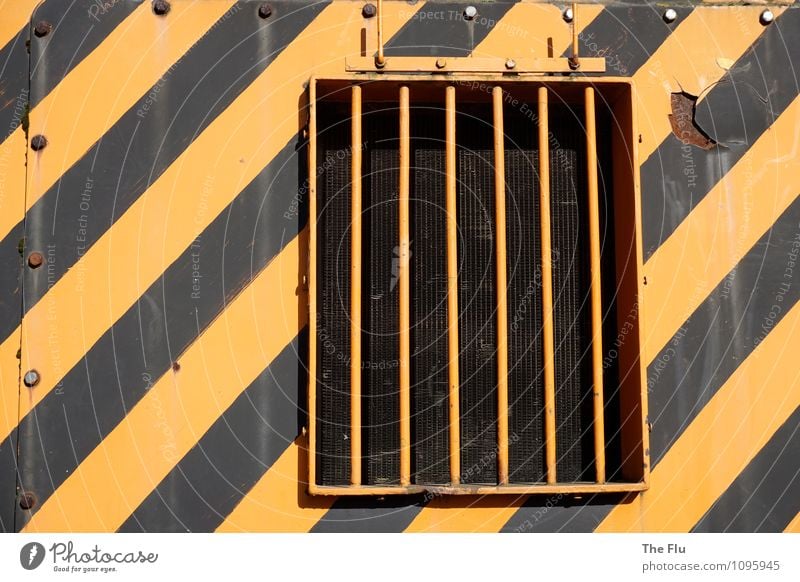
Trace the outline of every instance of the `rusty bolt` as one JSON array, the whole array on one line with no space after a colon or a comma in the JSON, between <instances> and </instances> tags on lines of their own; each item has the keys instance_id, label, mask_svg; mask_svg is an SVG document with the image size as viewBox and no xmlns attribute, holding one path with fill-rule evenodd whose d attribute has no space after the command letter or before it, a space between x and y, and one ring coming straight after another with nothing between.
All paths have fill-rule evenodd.
<instances>
[{"instance_id":1,"label":"rusty bolt","mask_svg":"<svg viewBox=\"0 0 800 582\"><path fill-rule=\"evenodd\" d=\"M35 369L31 369L24 374L23 381L25 386L31 388L36 386L40 382L40 377L39 373Z\"/></svg>"},{"instance_id":2,"label":"rusty bolt","mask_svg":"<svg viewBox=\"0 0 800 582\"><path fill-rule=\"evenodd\" d=\"M35 36L40 38L45 36L49 34L52 30L52 24L46 21L38 21L34 28L34 32Z\"/></svg>"},{"instance_id":3,"label":"rusty bolt","mask_svg":"<svg viewBox=\"0 0 800 582\"><path fill-rule=\"evenodd\" d=\"M760 15L760 23L763 25L768 25L774 21L774 14L770 9L765 9Z\"/></svg>"},{"instance_id":4,"label":"rusty bolt","mask_svg":"<svg viewBox=\"0 0 800 582\"><path fill-rule=\"evenodd\" d=\"M20 497L19 504L21 509L26 510L30 510L35 506L36 502L36 498L33 493L29 492L24 492Z\"/></svg>"},{"instance_id":5,"label":"rusty bolt","mask_svg":"<svg viewBox=\"0 0 800 582\"><path fill-rule=\"evenodd\" d=\"M446 59L440 57L439 59L438 57L435 64L438 69L442 69L446 67L447 61L446 63Z\"/></svg>"},{"instance_id":6,"label":"rusty bolt","mask_svg":"<svg viewBox=\"0 0 800 582\"><path fill-rule=\"evenodd\" d=\"M259 6L258 13L259 17L263 19L269 18L272 14L272 6L268 3L264 3Z\"/></svg>"},{"instance_id":7,"label":"rusty bolt","mask_svg":"<svg viewBox=\"0 0 800 582\"><path fill-rule=\"evenodd\" d=\"M170 11L171 7L167 0L153 0L153 11L156 15L163 16L167 14Z\"/></svg>"},{"instance_id":8,"label":"rusty bolt","mask_svg":"<svg viewBox=\"0 0 800 582\"><path fill-rule=\"evenodd\" d=\"M43 264L44 260L42 253L36 251L29 254L28 263L29 267L35 269L39 267Z\"/></svg>"},{"instance_id":9,"label":"rusty bolt","mask_svg":"<svg viewBox=\"0 0 800 582\"><path fill-rule=\"evenodd\" d=\"M664 21L668 23L671 23L675 21L677 17L677 13L674 9L670 8L664 11L663 17Z\"/></svg>"},{"instance_id":10,"label":"rusty bolt","mask_svg":"<svg viewBox=\"0 0 800 582\"><path fill-rule=\"evenodd\" d=\"M178 361L174 361L172 365L172 370L177 372L178 371L179 371L181 366L180 365Z\"/></svg>"},{"instance_id":11,"label":"rusty bolt","mask_svg":"<svg viewBox=\"0 0 800 582\"><path fill-rule=\"evenodd\" d=\"M475 6L470 5L465 8L463 15L466 20L473 20L477 14L477 10Z\"/></svg>"},{"instance_id":12,"label":"rusty bolt","mask_svg":"<svg viewBox=\"0 0 800 582\"><path fill-rule=\"evenodd\" d=\"M365 18L373 18L376 14L376 8L374 4L368 3L363 6L362 11L362 16Z\"/></svg>"},{"instance_id":13,"label":"rusty bolt","mask_svg":"<svg viewBox=\"0 0 800 582\"><path fill-rule=\"evenodd\" d=\"M505 65L506 69L512 70L516 67L516 63L512 58L511 60L510 58L506 60Z\"/></svg>"},{"instance_id":14,"label":"rusty bolt","mask_svg":"<svg viewBox=\"0 0 800 582\"><path fill-rule=\"evenodd\" d=\"M47 146L48 142L44 135L35 135L31 140L31 148L35 151L41 150Z\"/></svg>"},{"instance_id":15,"label":"rusty bolt","mask_svg":"<svg viewBox=\"0 0 800 582\"><path fill-rule=\"evenodd\" d=\"M562 14L562 17L565 22L570 23L574 20L574 15L573 11L571 7L565 8Z\"/></svg>"}]
</instances>

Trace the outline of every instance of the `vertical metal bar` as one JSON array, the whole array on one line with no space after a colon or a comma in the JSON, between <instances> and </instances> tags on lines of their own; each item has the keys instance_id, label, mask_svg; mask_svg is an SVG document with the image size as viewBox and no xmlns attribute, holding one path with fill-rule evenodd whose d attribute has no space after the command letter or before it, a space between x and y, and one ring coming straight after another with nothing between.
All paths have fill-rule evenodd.
<instances>
[{"instance_id":1,"label":"vertical metal bar","mask_svg":"<svg viewBox=\"0 0 800 582\"><path fill-rule=\"evenodd\" d=\"M580 68L578 33L577 8L577 3L573 2L571 7L572 15L571 27L572 29L572 56L568 59L569 65L572 70L576 70Z\"/></svg>"},{"instance_id":2,"label":"vertical metal bar","mask_svg":"<svg viewBox=\"0 0 800 582\"><path fill-rule=\"evenodd\" d=\"M402 486L410 485L410 306L409 255L409 195L410 173L410 130L409 87L401 86L399 91L400 117L399 135L400 139L399 158L400 165L399 188L399 270L398 278L400 295L399 301L400 375L400 481Z\"/></svg>"},{"instance_id":3,"label":"vertical metal bar","mask_svg":"<svg viewBox=\"0 0 800 582\"><path fill-rule=\"evenodd\" d=\"M316 80L312 78L309 84L309 113L308 134L309 202L309 252L308 275L309 331L309 352L308 417L308 477L309 485L313 487L316 483L315 475L316 471L316 416L317 366L317 297L316 293L317 257L317 198L316 185L317 147L316 100Z\"/></svg>"},{"instance_id":4,"label":"vertical metal bar","mask_svg":"<svg viewBox=\"0 0 800 582\"><path fill-rule=\"evenodd\" d=\"M385 63L383 39L383 11L382 0L377 0L377 31L378 53L376 59L376 66L379 68L383 67Z\"/></svg>"},{"instance_id":5,"label":"vertical metal bar","mask_svg":"<svg viewBox=\"0 0 800 582\"><path fill-rule=\"evenodd\" d=\"M455 86L447 86L446 91L446 190L447 236L448 302L448 362L449 384L449 463L451 485L460 484L460 418L459 385L458 286L457 242L458 236L457 215L456 182L456 100Z\"/></svg>"},{"instance_id":6,"label":"vertical metal bar","mask_svg":"<svg viewBox=\"0 0 800 582\"><path fill-rule=\"evenodd\" d=\"M603 392L601 272L599 211L595 107L595 95L593 87L585 87L585 118L586 130L589 227L591 284L592 357L593 381L594 438L596 477L598 483L605 483L604 397Z\"/></svg>"},{"instance_id":7,"label":"vertical metal bar","mask_svg":"<svg viewBox=\"0 0 800 582\"><path fill-rule=\"evenodd\" d=\"M361 484L361 340L362 316L361 296L362 260L362 189L361 181L362 159L361 144L362 140L361 87L353 84L351 99L351 246L350 335L351 348L350 361L350 382L351 386L350 405L350 414L351 484L356 486Z\"/></svg>"},{"instance_id":8,"label":"vertical metal bar","mask_svg":"<svg viewBox=\"0 0 800 582\"><path fill-rule=\"evenodd\" d=\"M550 208L549 131L548 90L543 86L538 89L538 131L539 165L540 220L542 263L542 301L543 323L544 376L545 440L547 483L553 484L557 482L556 467L556 439L554 357L554 319L552 288L551 212Z\"/></svg>"},{"instance_id":9,"label":"vertical metal bar","mask_svg":"<svg viewBox=\"0 0 800 582\"><path fill-rule=\"evenodd\" d=\"M493 101L494 149L495 189L495 225L496 235L495 245L497 312L497 367L498 443L498 480L501 485L508 484L508 350L507 327L507 284L505 186L504 157L503 94L501 86L495 86L492 91Z\"/></svg>"}]
</instances>

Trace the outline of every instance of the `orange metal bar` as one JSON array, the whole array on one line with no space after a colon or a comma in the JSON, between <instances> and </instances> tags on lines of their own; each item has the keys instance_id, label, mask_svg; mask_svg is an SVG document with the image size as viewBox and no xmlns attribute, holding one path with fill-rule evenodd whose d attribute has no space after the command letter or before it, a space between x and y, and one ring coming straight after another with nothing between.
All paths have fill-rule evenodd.
<instances>
[{"instance_id":1,"label":"orange metal bar","mask_svg":"<svg viewBox=\"0 0 800 582\"><path fill-rule=\"evenodd\" d=\"M316 193L317 139L316 106L316 80L312 78L309 84L309 120L308 124L309 140L308 152L309 158L308 162L309 174L308 178L309 188L309 251L308 274L309 330L309 359L308 363L309 379L307 394L308 402L308 480L311 487L315 486L316 453L316 397L317 383L316 379L317 345L317 283L316 279L317 267L317 197Z\"/></svg>"},{"instance_id":2,"label":"orange metal bar","mask_svg":"<svg viewBox=\"0 0 800 582\"><path fill-rule=\"evenodd\" d=\"M538 91L538 129L539 163L540 219L542 255L542 299L543 323L545 433L547 484L555 484L557 480L556 469L556 439L554 357L554 330L553 317L551 227L550 198L548 98L547 87L540 87Z\"/></svg>"},{"instance_id":3,"label":"orange metal bar","mask_svg":"<svg viewBox=\"0 0 800 582\"><path fill-rule=\"evenodd\" d=\"M399 157L400 166L399 187L399 269L398 279L400 295L399 304L399 325L400 385L399 389L400 403L400 486L410 485L410 326L409 236L410 146L410 130L409 87L401 86L399 92L400 109L399 113L400 123L399 134L400 138Z\"/></svg>"},{"instance_id":4,"label":"orange metal bar","mask_svg":"<svg viewBox=\"0 0 800 582\"><path fill-rule=\"evenodd\" d=\"M605 483L604 400L603 393L601 273L598 187L595 107L595 95L593 87L585 87L585 114L588 176L588 198L591 288L592 354L593 384L594 436L596 479L598 483Z\"/></svg>"},{"instance_id":5,"label":"orange metal bar","mask_svg":"<svg viewBox=\"0 0 800 582\"><path fill-rule=\"evenodd\" d=\"M572 56L570 60L570 64L571 68L576 69L580 68L578 33L577 8L577 3L573 2L572 7L573 18L571 23L572 27Z\"/></svg>"},{"instance_id":6,"label":"orange metal bar","mask_svg":"<svg viewBox=\"0 0 800 582\"><path fill-rule=\"evenodd\" d=\"M350 372L351 393L350 397L351 441L351 485L361 485L361 330L362 308L361 304L362 250L362 194L361 181L362 159L361 144L362 140L361 87L353 84L351 100L351 257L350 337L351 345Z\"/></svg>"},{"instance_id":7,"label":"orange metal bar","mask_svg":"<svg viewBox=\"0 0 800 582\"><path fill-rule=\"evenodd\" d=\"M448 301L448 348L449 398L449 460L451 485L460 484L460 420L459 387L458 284L457 244L458 237L456 195L456 99L455 86L447 86L446 91L446 189L447 235Z\"/></svg>"},{"instance_id":8,"label":"orange metal bar","mask_svg":"<svg viewBox=\"0 0 800 582\"><path fill-rule=\"evenodd\" d=\"M498 416L498 480L501 485L508 484L508 350L507 327L507 287L505 186L504 157L503 96L502 87L496 86L492 90L493 100L495 191L495 219L496 239L495 244L496 258L497 332L497 363L498 367L497 390Z\"/></svg>"},{"instance_id":9,"label":"orange metal bar","mask_svg":"<svg viewBox=\"0 0 800 582\"><path fill-rule=\"evenodd\" d=\"M383 13L382 0L377 0L377 31L378 53L375 61L377 68L382 68L385 64L383 37L383 20L382 22Z\"/></svg>"}]
</instances>

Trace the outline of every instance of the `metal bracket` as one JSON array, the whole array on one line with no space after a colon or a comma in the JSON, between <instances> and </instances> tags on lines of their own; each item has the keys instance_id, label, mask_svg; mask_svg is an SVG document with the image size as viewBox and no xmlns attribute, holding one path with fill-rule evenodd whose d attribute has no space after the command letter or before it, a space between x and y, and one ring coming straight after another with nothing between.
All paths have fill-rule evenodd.
<instances>
[{"instance_id":1,"label":"metal bracket","mask_svg":"<svg viewBox=\"0 0 800 582\"><path fill-rule=\"evenodd\" d=\"M574 67L570 58L535 58L507 59L488 57L456 57L452 58L432 57L398 57L384 57L383 64L379 65L376 59L369 57L356 57L346 58L345 67L347 72L435 73L443 74L452 73L505 73L528 74L557 73L603 73L606 69L606 60L601 57L581 59L578 72Z\"/></svg>"}]
</instances>

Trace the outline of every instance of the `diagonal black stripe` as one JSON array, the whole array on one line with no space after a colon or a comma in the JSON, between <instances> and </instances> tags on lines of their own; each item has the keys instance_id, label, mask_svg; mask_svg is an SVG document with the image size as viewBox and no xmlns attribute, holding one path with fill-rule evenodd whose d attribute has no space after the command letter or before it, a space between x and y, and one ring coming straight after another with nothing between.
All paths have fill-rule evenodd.
<instances>
[{"instance_id":1,"label":"diagonal black stripe","mask_svg":"<svg viewBox=\"0 0 800 582\"><path fill-rule=\"evenodd\" d=\"M516 2L476 3L478 14L470 21L463 16L467 3L425 3L410 19L385 45L384 51L387 56L467 56L482 42Z\"/></svg>"},{"instance_id":2,"label":"diagonal black stripe","mask_svg":"<svg viewBox=\"0 0 800 582\"><path fill-rule=\"evenodd\" d=\"M0 533L11 533L16 531L14 526L15 508L17 500L16 491L17 480L16 465L16 431L14 431L9 438L0 443Z\"/></svg>"},{"instance_id":3,"label":"diagonal black stripe","mask_svg":"<svg viewBox=\"0 0 800 582\"><path fill-rule=\"evenodd\" d=\"M800 58L800 35L795 34L800 26L800 8L790 7L766 29L755 43L737 62L721 82L713 88L697 108L696 121L703 130L723 145L707 150L683 143L671 133L641 166L643 241L645 259L649 258L678 227L693 209L742 157L798 95L800 88L794 66Z\"/></svg>"},{"instance_id":4,"label":"diagonal black stripe","mask_svg":"<svg viewBox=\"0 0 800 582\"><path fill-rule=\"evenodd\" d=\"M617 494L601 496L591 496L585 501L577 501L568 496L562 494L545 496L538 495L530 497L523 506L519 508L500 531L508 533L556 532L584 533L593 531L597 526L613 508L624 500L624 495Z\"/></svg>"},{"instance_id":5,"label":"diagonal black stripe","mask_svg":"<svg viewBox=\"0 0 800 582\"><path fill-rule=\"evenodd\" d=\"M297 413L300 394L299 388L305 377L304 359L299 351L307 345L307 334L303 333L286 346L265 371L260 374L220 417L135 511L120 528L121 532L141 531L160 532L213 532L292 442L299 433Z\"/></svg>"},{"instance_id":6,"label":"diagonal black stripe","mask_svg":"<svg viewBox=\"0 0 800 582\"><path fill-rule=\"evenodd\" d=\"M42 251L47 258L46 268L25 271L24 311L29 310L85 253L192 142L276 57L327 5L323 2L305 5L287 1L273 3L273 15L267 20L256 17L254 4L247 2L237 3L132 108L31 208L26 217L27 249ZM15 327L0 320L0 337L6 337ZM0 245L17 244L7 237Z\"/></svg>"},{"instance_id":7,"label":"diagonal black stripe","mask_svg":"<svg viewBox=\"0 0 800 582\"><path fill-rule=\"evenodd\" d=\"M671 23L666 23L663 18L663 10L657 6L637 6L609 5L587 26L579 33L579 48L581 57L605 57L607 70L603 75L620 76L633 76L669 36L676 27L692 12L693 8L688 6L674 8L677 14L676 20ZM564 52L563 56L571 56L571 47Z\"/></svg>"},{"instance_id":8,"label":"diagonal black stripe","mask_svg":"<svg viewBox=\"0 0 800 582\"><path fill-rule=\"evenodd\" d=\"M298 193L298 184L306 175L304 155L299 155L294 141L285 147L142 296L88 351L84 359L69 371L58 385L20 423L20 471L23 488L35 492L40 506L146 393L149 386L170 369L171 365L251 279L303 228L306 218L302 188Z\"/></svg>"},{"instance_id":9,"label":"diagonal black stripe","mask_svg":"<svg viewBox=\"0 0 800 582\"><path fill-rule=\"evenodd\" d=\"M692 531L698 532L782 532L800 511L800 407L793 413L695 526Z\"/></svg>"},{"instance_id":10,"label":"diagonal black stripe","mask_svg":"<svg viewBox=\"0 0 800 582\"><path fill-rule=\"evenodd\" d=\"M344 497L337 500L334 504L310 531L317 533L395 533L403 532L410 524L423 508L425 504L425 497L421 495L413 496L388 496L382 499L371 497L366 498L350 497Z\"/></svg>"},{"instance_id":11,"label":"diagonal black stripe","mask_svg":"<svg viewBox=\"0 0 800 582\"><path fill-rule=\"evenodd\" d=\"M132 0L125 0L113 2L105 2L94 0L73 0L65 7L64 0L46 0L37 7L32 17L32 24L46 22L52 24L52 32L42 37L31 34L31 107L36 106L75 67L87 56L128 16L142 3Z\"/></svg>"}]
</instances>

